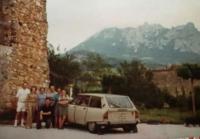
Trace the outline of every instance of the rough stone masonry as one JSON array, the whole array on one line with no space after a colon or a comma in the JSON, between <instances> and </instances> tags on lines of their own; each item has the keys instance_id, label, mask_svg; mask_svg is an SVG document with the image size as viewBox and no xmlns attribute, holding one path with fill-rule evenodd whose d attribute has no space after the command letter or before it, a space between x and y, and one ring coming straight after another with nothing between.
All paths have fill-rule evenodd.
<instances>
[{"instance_id":1,"label":"rough stone masonry","mask_svg":"<svg viewBox=\"0 0 200 139\"><path fill-rule=\"evenodd\" d=\"M16 94L16 89L25 81L32 85L43 86L47 86L49 82L49 71L47 49L47 30L48 28L46 10L46 0L0 0L0 105L10 102L12 97Z\"/></svg>"}]
</instances>

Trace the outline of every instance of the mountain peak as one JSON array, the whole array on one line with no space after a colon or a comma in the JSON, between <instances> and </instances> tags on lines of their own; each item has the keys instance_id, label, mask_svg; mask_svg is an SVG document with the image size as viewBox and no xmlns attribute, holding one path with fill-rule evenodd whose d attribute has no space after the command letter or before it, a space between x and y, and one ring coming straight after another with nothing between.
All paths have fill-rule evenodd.
<instances>
[{"instance_id":1,"label":"mountain peak","mask_svg":"<svg viewBox=\"0 0 200 139\"><path fill-rule=\"evenodd\" d=\"M144 23L143 25L133 28L134 27L120 28L107 28L101 31L76 47L72 51L84 50L86 51L93 52L110 57L128 60L135 58L142 60L150 60L154 62L161 63L175 63L195 61L199 61L200 57L200 32L196 29L194 24L189 22L189 23L168 29L158 24L154 24Z\"/></svg>"},{"instance_id":2,"label":"mountain peak","mask_svg":"<svg viewBox=\"0 0 200 139\"><path fill-rule=\"evenodd\" d=\"M185 27L187 29L191 31L197 32L198 31L194 24L195 23L190 22L186 24Z\"/></svg>"},{"instance_id":3,"label":"mountain peak","mask_svg":"<svg viewBox=\"0 0 200 139\"><path fill-rule=\"evenodd\" d=\"M189 22L187 24L178 26L177 27L173 27L172 29L181 30L183 30L187 32L189 31L190 33L193 32L197 32L198 31L194 24L195 23Z\"/></svg>"},{"instance_id":4,"label":"mountain peak","mask_svg":"<svg viewBox=\"0 0 200 139\"><path fill-rule=\"evenodd\" d=\"M153 29L151 28L158 29L164 28L162 25L158 24L150 24L147 22L146 21L143 25L139 26L139 28L148 29Z\"/></svg>"},{"instance_id":5,"label":"mountain peak","mask_svg":"<svg viewBox=\"0 0 200 139\"><path fill-rule=\"evenodd\" d=\"M194 23L190 22L188 22L185 26L189 28L195 28L195 27Z\"/></svg>"},{"instance_id":6,"label":"mountain peak","mask_svg":"<svg viewBox=\"0 0 200 139\"><path fill-rule=\"evenodd\" d=\"M162 27L162 25L158 24L151 24L147 22L146 22L142 25L140 26L143 26L146 27L144 26L149 27Z\"/></svg>"}]
</instances>

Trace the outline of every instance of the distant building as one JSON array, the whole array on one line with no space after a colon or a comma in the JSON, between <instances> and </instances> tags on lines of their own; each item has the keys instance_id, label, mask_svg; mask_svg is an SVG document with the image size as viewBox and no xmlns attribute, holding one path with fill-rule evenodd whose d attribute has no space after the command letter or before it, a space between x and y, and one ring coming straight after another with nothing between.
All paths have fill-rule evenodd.
<instances>
[{"instance_id":1,"label":"distant building","mask_svg":"<svg viewBox=\"0 0 200 139\"><path fill-rule=\"evenodd\" d=\"M191 91L191 85L189 80L184 80L181 78L177 76L176 71L176 66L172 66L162 69L160 69L152 70L154 76L153 77L153 82L161 89L167 89L169 93L173 95L173 96L182 95L182 94L188 96ZM194 82L195 87L196 85L200 85L200 81L196 80Z\"/></svg>"}]
</instances>

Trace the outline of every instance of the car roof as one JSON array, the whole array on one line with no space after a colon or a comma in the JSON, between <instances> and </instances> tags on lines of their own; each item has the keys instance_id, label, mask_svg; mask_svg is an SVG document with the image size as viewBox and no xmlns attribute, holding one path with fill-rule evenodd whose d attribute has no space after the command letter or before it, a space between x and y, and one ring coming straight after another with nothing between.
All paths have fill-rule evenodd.
<instances>
[{"instance_id":1,"label":"car roof","mask_svg":"<svg viewBox=\"0 0 200 139\"><path fill-rule=\"evenodd\" d=\"M93 96L102 97L102 96L106 97L107 96L111 97L120 96L125 96L127 95L122 95L112 94L98 93L81 93L77 95L82 95Z\"/></svg>"}]
</instances>

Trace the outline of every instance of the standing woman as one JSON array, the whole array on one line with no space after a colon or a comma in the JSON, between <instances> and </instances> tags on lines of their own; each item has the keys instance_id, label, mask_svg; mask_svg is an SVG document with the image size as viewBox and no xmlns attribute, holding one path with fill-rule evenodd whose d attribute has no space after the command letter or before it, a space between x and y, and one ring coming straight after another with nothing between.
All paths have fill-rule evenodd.
<instances>
[{"instance_id":1,"label":"standing woman","mask_svg":"<svg viewBox=\"0 0 200 139\"><path fill-rule=\"evenodd\" d=\"M62 129L64 125L65 120L67 119L68 113L68 108L69 96L67 95L65 90L62 90L60 94L59 95L58 104L59 118L58 117L59 121L59 128Z\"/></svg>"},{"instance_id":2,"label":"standing woman","mask_svg":"<svg viewBox=\"0 0 200 139\"><path fill-rule=\"evenodd\" d=\"M36 113L37 107L37 89L34 85L31 89L31 92L28 96L26 100L27 116L26 124L26 128L32 128L33 119L34 119Z\"/></svg>"}]
</instances>

